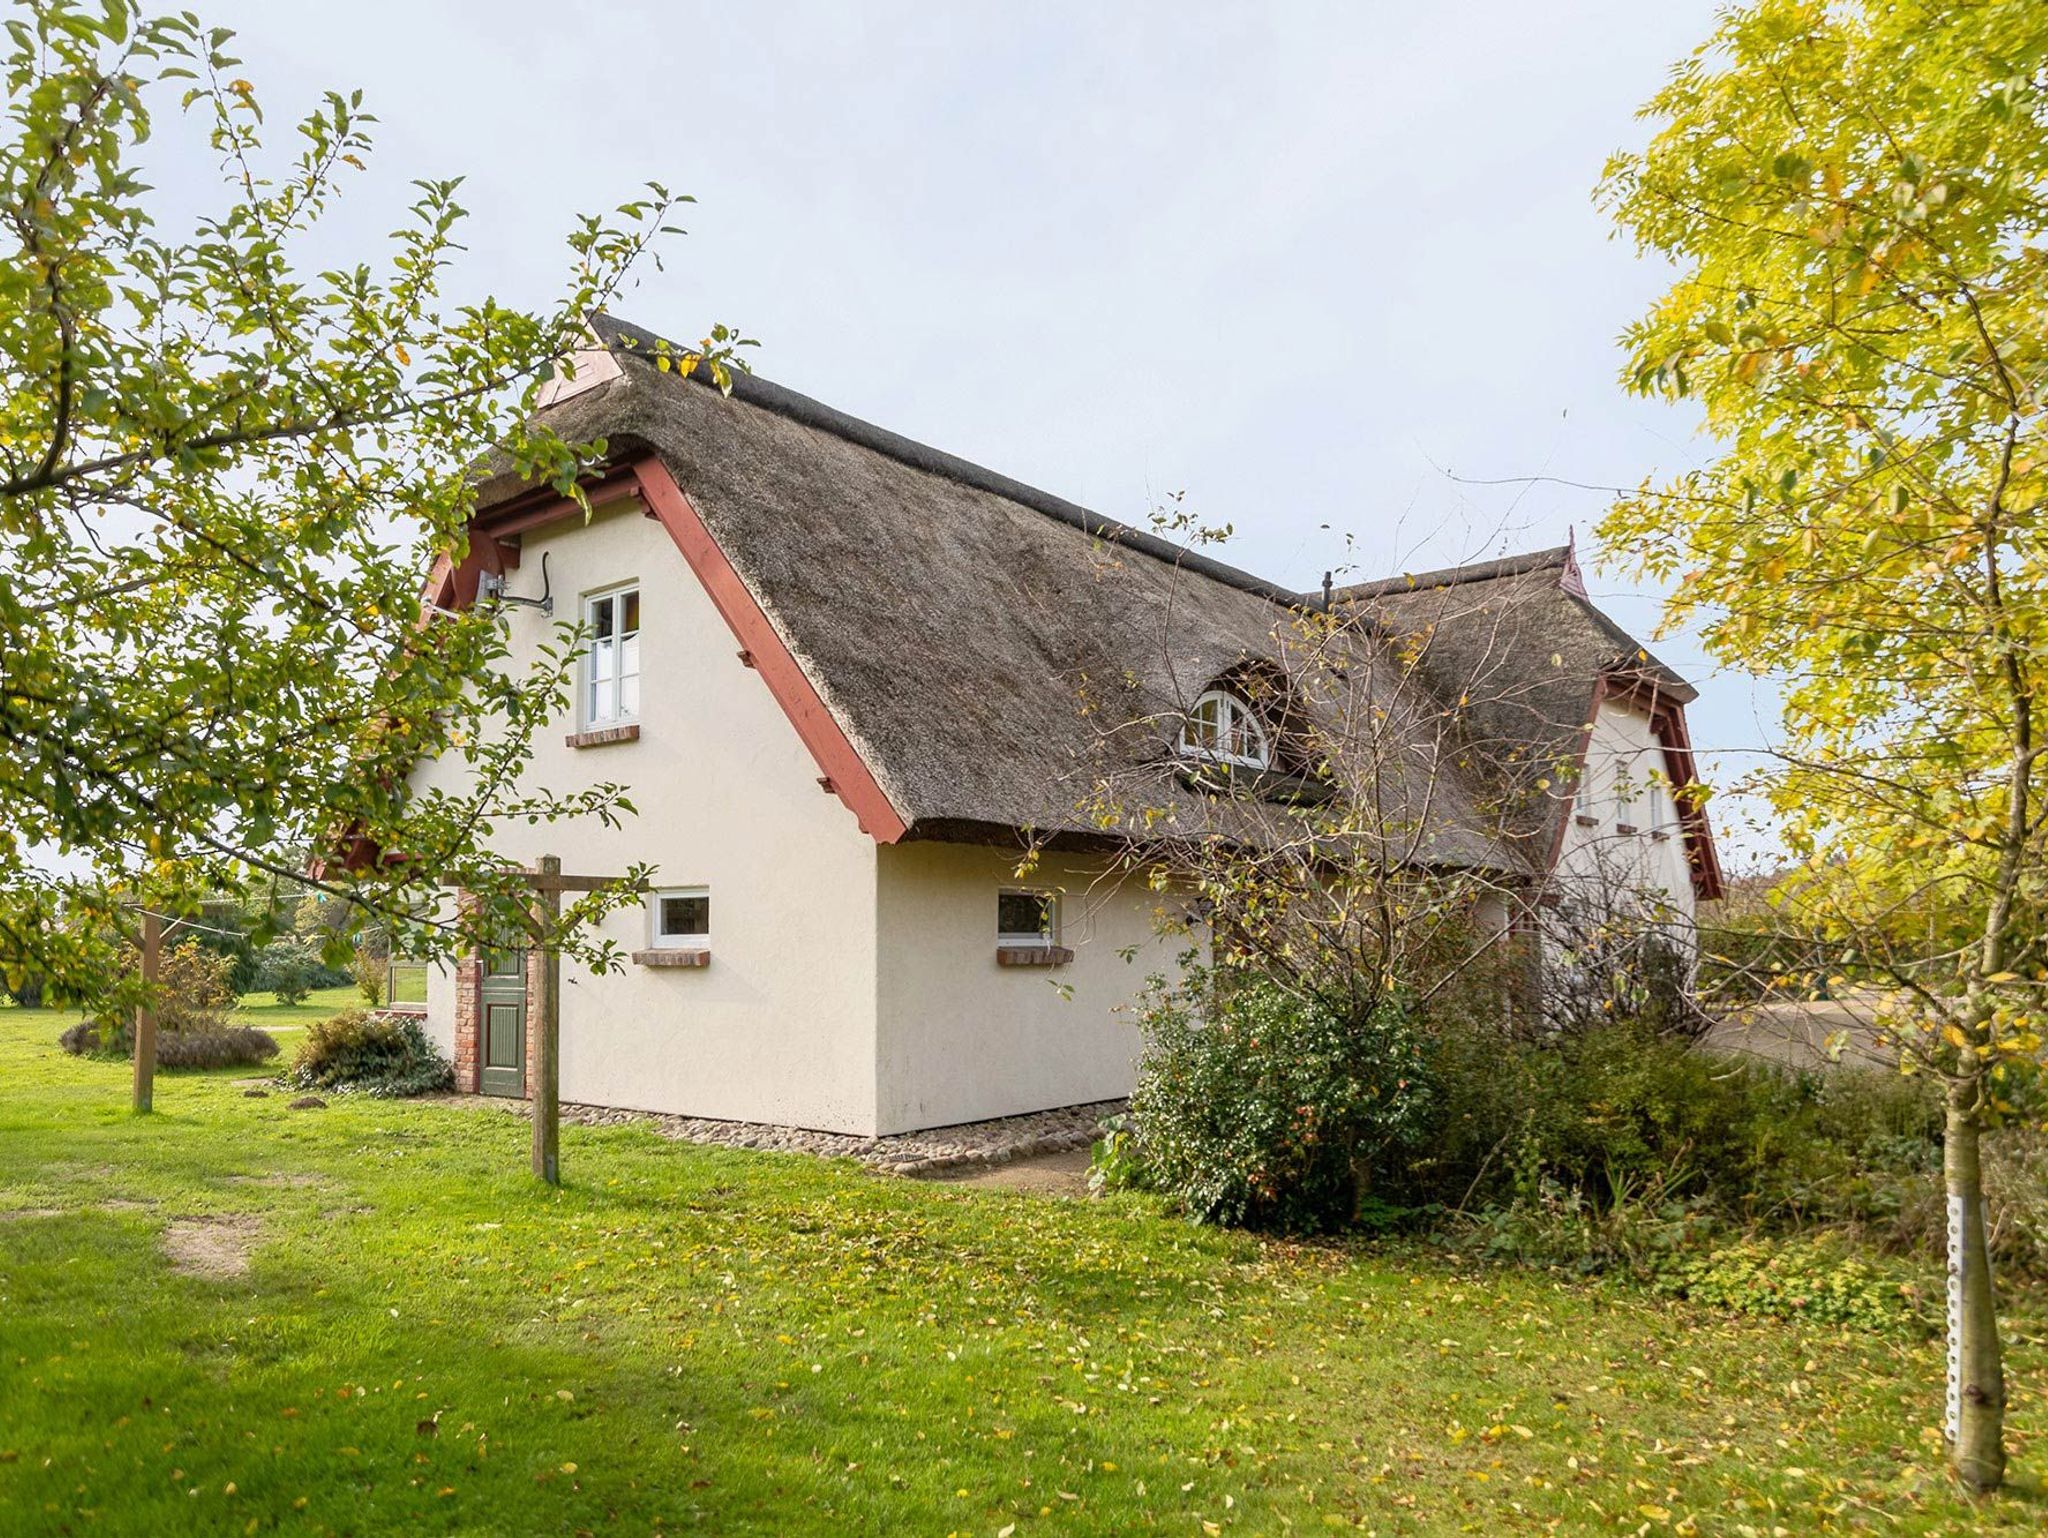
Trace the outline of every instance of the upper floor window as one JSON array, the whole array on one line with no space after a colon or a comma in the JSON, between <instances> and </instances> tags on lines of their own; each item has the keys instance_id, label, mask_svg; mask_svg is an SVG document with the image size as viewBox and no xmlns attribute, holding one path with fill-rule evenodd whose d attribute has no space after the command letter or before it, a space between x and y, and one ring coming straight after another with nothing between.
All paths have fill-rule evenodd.
<instances>
[{"instance_id":1,"label":"upper floor window","mask_svg":"<svg viewBox=\"0 0 2048 1538\"><path fill-rule=\"evenodd\" d=\"M1638 830L1638 794L1642 787L1637 782L1634 754L1616 760L1614 767L1614 804L1617 832L1633 832Z\"/></svg>"},{"instance_id":2,"label":"upper floor window","mask_svg":"<svg viewBox=\"0 0 2048 1538\"><path fill-rule=\"evenodd\" d=\"M612 590L585 599L584 620L589 632L588 652L585 659L584 724L597 727L637 721L640 692L640 594L636 585Z\"/></svg>"},{"instance_id":3,"label":"upper floor window","mask_svg":"<svg viewBox=\"0 0 2048 1538\"><path fill-rule=\"evenodd\" d=\"M1670 781L1661 773L1652 778L1649 788L1649 829L1653 834L1666 835L1675 830L1679 819Z\"/></svg>"},{"instance_id":4,"label":"upper floor window","mask_svg":"<svg viewBox=\"0 0 2048 1538\"><path fill-rule=\"evenodd\" d=\"M1184 720L1179 737L1179 751L1186 756L1257 769L1267 768L1271 760L1267 733L1247 702L1225 690L1210 690L1200 696Z\"/></svg>"}]
</instances>

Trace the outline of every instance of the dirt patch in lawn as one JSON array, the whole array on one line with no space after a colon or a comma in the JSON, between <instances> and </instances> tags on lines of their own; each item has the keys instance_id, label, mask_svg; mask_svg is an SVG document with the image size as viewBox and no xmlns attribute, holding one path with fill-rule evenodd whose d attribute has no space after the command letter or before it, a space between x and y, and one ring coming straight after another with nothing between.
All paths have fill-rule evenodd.
<instances>
[{"instance_id":1,"label":"dirt patch in lawn","mask_svg":"<svg viewBox=\"0 0 2048 1538\"><path fill-rule=\"evenodd\" d=\"M1015 1190L1043 1196L1086 1197L1091 1152L1087 1147L1017 1159L1005 1164L935 1177L941 1183L991 1189Z\"/></svg>"},{"instance_id":2,"label":"dirt patch in lawn","mask_svg":"<svg viewBox=\"0 0 2048 1538\"><path fill-rule=\"evenodd\" d=\"M260 1221L251 1215L173 1218L164 1233L163 1246L172 1270L180 1274L222 1280L237 1277L248 1271L250 1253L260 1233Z\"/></svg>"},{"instance_id":3,"label":"dirt patch in lawn","mask_svg":"<svg viewBox=\"0 0 2048 1538\"><path fill-rule=\"evenodd\" d=\"M327 1185L328 1181L321 1175L303 1172L280 1172L261 1175L231 1175L226 1178L227 1183L237 1185L249 1185L270 1188L303 1188Z\"/></svg>"},{"instance_id":4,"label":"dirt patch in lawn","mask_svg":"<svg viewBox=\"0 0 2048 1538\"><path fill-rule=\"evenodd\" d=\"M48 1207L38 1207L0 1211L0 1222L53 1217L64 1215L67 1209Z\"/></svg>"}]
</instances>

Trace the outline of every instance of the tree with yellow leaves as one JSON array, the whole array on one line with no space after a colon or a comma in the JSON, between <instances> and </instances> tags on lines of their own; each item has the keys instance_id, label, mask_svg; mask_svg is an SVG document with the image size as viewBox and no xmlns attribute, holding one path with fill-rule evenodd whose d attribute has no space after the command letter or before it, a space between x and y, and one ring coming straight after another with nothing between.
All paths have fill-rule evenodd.
<instances>
[{"instance_id":1,"label":"tree with yellow leaves","mask_svg":"<svg viewBox=\"0 0 2048 1538\"><path fill-rule=\"evenodd\" d=\"M1906 0L1884 5L1764 0L1734 9L1645 109L1654 137L1608 166L1601 197L1629 236L1678 267L1678 279L1625 338L1631 387L1696 403L1718 452L1709 464L1618 502L1603 532L1651 574L1677 583L1668 620L1696 624L1719 659L1783 681L1783 741L1762 780L1804 865L1777 900L1822 927L1885 991L1877 1026L1907 1071L1937 1075L1945 1086L1951 1318L1950 1433L1958 1476L1979 1491L2002 1482L2005 1388L1979 1172L1979 1141L2003 1115L2002 1082L2040 1060L2048 810L2036 696L2048 666L2048 415L2048 9L2034 0Z\"/></svg>"}]
</instances>

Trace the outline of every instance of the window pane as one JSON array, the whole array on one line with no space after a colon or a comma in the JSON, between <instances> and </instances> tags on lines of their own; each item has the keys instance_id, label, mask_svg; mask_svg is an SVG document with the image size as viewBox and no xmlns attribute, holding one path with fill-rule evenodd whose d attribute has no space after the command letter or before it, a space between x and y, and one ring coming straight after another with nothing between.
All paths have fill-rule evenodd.
<instances>
[{"instance_id":1,"label":"window pane","mask_svg":"<svg viewBox=\"0 0 2048 1538\"><path fill-rule=\"evenodd\" d=\"M593 722L611 719L617 712L617 694L613 679L614 674L616 641L595 641L587 658L589 681L589 717Z\"/></svg>"},{"instance_id":2,"label":"window pane","mask_svg":"<svg viewBox=\"0 0 2048 1538\"><path fill-rule=\"evenodd\" d=\"M638 674L623 676L619 682L619 705L617 714L621 719L629 721L637 717L640 695Z\"/></svg>"},{"instance_id":3,"label":"window pane","mask_svg":"<svg viewBox=\"0 0 2048 1538\"><path fill-rule=\"evenodd\" d=\"M1232 714L1232 754L1251 762L1263 764L1267 757L1262 727L1248 709L1242 705L1234 707Z\"/></svg>"},{"instance_id":4,"label":"window pane","mask_svg":"<svg viewBox=\"0 0 2048 1538\"><path fill-rule=\"evenodd\" d=\"M706 893L664 895L659 900L659 934L662 939L708 935L709 898Z\"/></svg>"},{"instance_id":5,"label":"window pane","mask_svg":"<svg viewBox=\"0 0 2048 1538\"><path fill-rule=\"evenodd\" d=\"M1053 901L1049 895L1017 892L999 893L998 912L998 933L1004 936L1042 935L1049 937L1052 929Z\"/></svg>"},{"instance_id":6,"label":"window pane","mask_svg":"<svg viewBox=\"0 0 2048 1538\"><path fill-rule=\"evenodd\" d=\"M620 622L620 629L623 634L636 634L640 627L640 594L636 588L618 596L623 612Z\"/></svg>"},{"instance_id":7,"label":"window pane","mask_svg":"<svg viewBox=\"0 0 2048 1538\"><path fill-rule=\"evenodd\" d=\"M611 596L592 600L589 606L589 619L594 638L598 640L608 639L612 635L613 627L614 603Z\"/></svg>"}]
</instances>

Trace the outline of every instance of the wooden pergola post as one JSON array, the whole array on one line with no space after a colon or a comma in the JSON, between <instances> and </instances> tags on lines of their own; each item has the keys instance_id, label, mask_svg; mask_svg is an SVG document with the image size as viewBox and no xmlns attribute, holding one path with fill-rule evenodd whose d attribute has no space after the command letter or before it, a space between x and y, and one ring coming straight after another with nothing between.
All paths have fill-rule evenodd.
<instances>
[{"instance_id":1,"label":"wooden pergola post","mask_svg":"<svg viewBox=\"0 0 2048 1538\"><path fill-rule=\"evenodd\" d=\"M559 856L541 856L536 869L524 877L538 898L529 921L529 935L542 953L543 977L537 1017L529 1025L537 1033L533 1083L530 1090L532 1119L532 1169L535 1177L551 1185L560 1185L559 1132L560 968L558 943L562 892L595 892L618 884L623 878L563 876Z\"/></svg>"},{"instance_id":2,"label":"wooden pergola post","mask_svg":"<svg viewBox=\"0 0 2048 1538\"><path fill-rule=\"evenodd\" d=\"M155 992L159 972L163 922L156 913L145 910L142 915L140 953L145 997L137 1007L134 1020L133 1113L148 1114L153 1111L153 1084L157 1052L157 1015Z\"/></svg>"}]
</instances>

